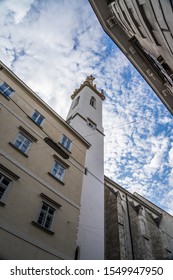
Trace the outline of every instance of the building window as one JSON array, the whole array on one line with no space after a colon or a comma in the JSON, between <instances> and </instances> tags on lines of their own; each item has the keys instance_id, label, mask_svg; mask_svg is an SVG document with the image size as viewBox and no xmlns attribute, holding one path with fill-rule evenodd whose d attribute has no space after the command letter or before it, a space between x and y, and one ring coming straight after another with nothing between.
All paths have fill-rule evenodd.
<instances>
[{"instance_id":1,"label":"building window","mask_svg":"<svg viewBox=\"0 0 173 280\"><path fill-rule=\"evenodd\" d=\"M73 108L77 106L79 102L80 96L78 96L74 103L74 104Z\"/></svg>"},{"instance_id":2,"label":"building window","mask_svg":"<svg viewBox=\"0 0 173 280\"><path fill-rule=\"evenodd\" d=\"M69 138L64 135L63 136L60 143L64 146L64 148L68 150L69 151L70 151L72 143L72 142Z\"/></svg>"},{"instance_id":3,"label":"building window","mask_svg":"<svg viewBox=\"0 0 173 280\"><path fill-rule=\"evenodd\" d=\"M93 97L91 97L90 101L90 105L95 108L96 108L96 99Z\"/></svg>"},{"instance_id":4,"label":"building window","mask_svg":"<svg viewBox=\"0 0 173 280\"><path fill-rule=\"evenodd\" d=\"M89 119L87 119L87 125L93 130L94 130L98 127L97 126L94 122Z\"/></svg>"},{"instance_id":5,"label":"building window","mask_svg":"<svg viewBox=\"0 0 173 280\"><path fill-rule=\"evenodd\" d=\"M25 136L21 133L18 133L16 138L13 144L14 146L22 152L26 154L28 151L32 143L32 141L30 140Z\"/></svg>"},{"instance_id":6,"label":"building window","mask_svg":"<svg viewBox=\"0 0 173 280\"><path fill-rule=\"evenodd\" d=\"M51 174L56 178L62 182L63 182L65 173L65 169L59 162L55 161L54 166L53 166Z\"/></svg>"},{"instance_id":7,"label":"building window","mask_svg":"<svg viewBox=\"0 0 173 280\"><path fill-rule=\"evenodd\" d=\"M13 92L15 91L10 87L9 86L9 85L4 82L0 81L0 91L3 95L7 97Z\"/></svg>"},{"instance_id":8,"label":"building window","mask_svg":"<svg viewBox=\"0 0 173 280\"><path fill-rule=\"evenodd\" d=\"M1 172L0 175L0 201L2 197L9 186L11 182L11 179L10 179L2 174Z\"/></svg>"},{"instance_id":9,"label":"building window","mask_svg":"<svg viewBox=\"0 0 173 280\"><path fill-rule=\"evenodd\" d=\"M52 225L54 214L56 209L51 206L48 204L44 202L43 202L42 206L38 219L37 223L43 227L50 230Z\"/></svg>"},{"instance_id":10,"label":"building window","mask_svg":"<svg viewBox=\"0 0 173 280\"><path fill-rule=\"evenodd\" d=\"M43 123L44 117L37 111L35 111L32 116L32 120L38 125L41 125L42 121Z\"/></svg>"}]
</instances>

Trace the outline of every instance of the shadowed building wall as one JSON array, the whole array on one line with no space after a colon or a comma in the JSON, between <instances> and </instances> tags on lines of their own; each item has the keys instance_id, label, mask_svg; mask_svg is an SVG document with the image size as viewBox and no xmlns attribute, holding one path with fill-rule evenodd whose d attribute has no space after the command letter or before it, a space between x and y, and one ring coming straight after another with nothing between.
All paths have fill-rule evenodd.
<instances>
[{"instance_id":1,"label":"shadowed building wall","mask_svg":"<svg viewBox=\"0 0 173 280\"><path fill-rule=\"evenodd\" d=\"M173 20L172 22L173 14L173 2L170 0L132 0L89 0L104 30L121 50L149 84L170 112L173 114Z\"/></svg>"},{"instance_id":2,"label":"shadowed building wall","mask_svg":"<svg viewBox=\"0 0 173 280\"><path fill-rule=\"evenodd\" d=\"M173 259L173 217L169 214L139 195L130 193L105 176L105 259L128 259L145 260Z\"/></svg>"}]
</instances>

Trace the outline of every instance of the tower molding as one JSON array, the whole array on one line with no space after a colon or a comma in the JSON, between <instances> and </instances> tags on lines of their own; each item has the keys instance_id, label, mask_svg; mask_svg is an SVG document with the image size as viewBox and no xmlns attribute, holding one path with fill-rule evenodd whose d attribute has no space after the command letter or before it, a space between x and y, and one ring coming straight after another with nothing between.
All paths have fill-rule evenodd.
<instances>
[{"instance_id":1,"label":"tower molding","mask_svg":"<svg viewBox=\"0 0 173 280\"><path fill-rule=\"evenodd\" d=\"M86 86L90 88L92 90L103 100L105 100L104 92L103 90L99 91L96 86L96 84L93 84L93 80L96 79L91 75L87 77L85 81L81 84L79 88L74 90L73 94L71 96L72 101L80 91Z\"/></svg>"}]
</instances>

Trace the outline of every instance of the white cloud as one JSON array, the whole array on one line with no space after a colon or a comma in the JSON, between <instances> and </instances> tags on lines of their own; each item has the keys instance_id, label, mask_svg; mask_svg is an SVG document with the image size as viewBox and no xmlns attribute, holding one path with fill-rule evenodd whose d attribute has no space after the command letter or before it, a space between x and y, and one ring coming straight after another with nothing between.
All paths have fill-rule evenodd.
<instances>
[{"instance_id":1,"label":"white cloud","mask_svg":"<svg viewBox=\"0 0 173 280\"><path fill-rule=\"evenodd\" d=\"M168 189L168 191L166 197L162 197L161 202L161 204L162 208L163 208L167 211L172 215L173 215L173 189L171 188L172 189ZM173 180L173 172L171 172L172 173L171 175ZM164 204L164 208L163 206Z\"/></svg>"},{"instance_id":2,"label":"white cloud","mask_svg":"<svg viewBox=\"0 0 173 280\"><path fill-rule=\"evenodd\" d=\"M169 162L169 166L172 167L173 167L173 145L169 152L169 159L168 157Z\"/></svg>"},{"instance_id":3,"label":"white cloud","mask_svg":"<svg viewBox=\"0 0 173 280\"><path fill-rule=\"evenodd\" d=\"M172 169L169 174L169 185L172 186L173 186L173 169Z\"/></svg>"},{"instance_id":4,"label":"white cloud","mask_svg":"<svg viewBox=\"0 0 173 280\"><path fill-rule=\"evenodd\" d=\"M93 72L98 72L93 69L95 64L100 58L93 53L98 53L100 49L100 40L102 36L100 25L95 25L96 19L91 18L91 8L84 2L82 6L80 0L77 4L74 0L70 1L70 9L69 6L69 1L55 1L51 0L48 2L42 0L38 16L36 18L34 15L39 2L34 1L31 14L26 14L27 9L33 1L28 2L28 6L23 4L23 16L25 10L25 17L22 22L16 24L10 20L1 25L5 35L1 39L0 46L3 50L2 60L23 80L47 102L61 115L65 118L68 109L70 105L70 96L72 92L87 76ZM4 4L4 10L8 11L9 9L13 10L13 6L11 2ZM75 46L75 40L78 40L79 46ZM59 106L58 98L61 100L61 106Z\"/></svg>"},{"instance_id":5,"label":"white cloud","mask_svg":"<svg viewBox=\"0 0 173 280\"><path fill-rule=\"evenodd\" d=\"M25 17L27 13L30 9L32 4L34 1L35 0L23 0L19 2L18 0L1 0L0 3L0 8L3 14L7 16L9 15L14 16L14 20L16 24L17 23L21 22L24 17Z\"/></svg>"},{"instance_id":6,"label":"white cloud","mask_svg":"<svg viewBox=\"0 0 173 280\"><path fill-rule=\"evenodd\" d=\"M150 137L150 158L148 159L149 161L144 167L144 171L145 171L147 175L149 175L161 168L164 163L165 165L165 153L167 153L168 145L168 139L162 135L163 136L154 137Z\"/></svg>"}]
</instances>

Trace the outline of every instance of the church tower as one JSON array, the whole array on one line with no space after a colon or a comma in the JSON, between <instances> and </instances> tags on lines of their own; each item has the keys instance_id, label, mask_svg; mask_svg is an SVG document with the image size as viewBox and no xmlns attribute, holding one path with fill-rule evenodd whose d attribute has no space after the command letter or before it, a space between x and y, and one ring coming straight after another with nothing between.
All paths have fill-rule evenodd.
<instances>
[{"instance_id":1,"label":"church tower","mask_svg":"<svg viewBox=\"0 0 173 280\"><path fill-rule=\"evenodd\" d=\"M78 231L77 243L79 254L78 259L93 259L97 260L104 259L104 153L104 137L102 123L102 102L105 98L103 91L104 90L98 91L95 84L93 84L94 76L89 76L79 89L76 89L71 97L73 101L67 117L67 122L91 144L91 146L87 152L85 164L85 172L83 182L81 198L81 206Z\"/></svg>"}]
</instances>

